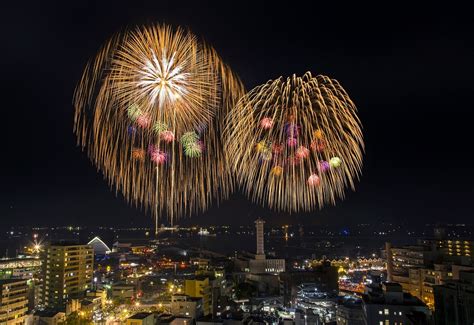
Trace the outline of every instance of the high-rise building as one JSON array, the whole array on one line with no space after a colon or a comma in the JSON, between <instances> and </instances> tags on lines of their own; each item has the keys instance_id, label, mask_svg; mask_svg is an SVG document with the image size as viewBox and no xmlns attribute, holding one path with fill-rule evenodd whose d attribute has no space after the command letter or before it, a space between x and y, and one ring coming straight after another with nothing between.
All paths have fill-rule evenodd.
<instances>
[{"instance_id":1,"label":"high-rise building","mask_svg":"<svg viewBox=\"0 0 474 325\"><path fill-rule=\"evenodd\" d=\"M385 282L379 287L371 288L363 295L362 304L362 308L364 316L365 324L378 325L421 324L426 324L431 317L430 309L419 299L407 293L404 293L400 284L391 282Z\"/></svg>"},{"instance_id":2,"label":"high-rise building","mask_svg":"<svg viewBox=\"0 0 474 325\"><path fill-rule=\"evenodd\" d=\"M410 292L411 287L410 284L410 278L409 269L422 268L431 264L437 258L438 254L427 247L420 245L415 245L396 247L392 247L391 244L387 243L385 252L387 263L387 279L400 284L405 292Z\"/></svg>"},{"instance_id":3,"label":"high-rise building","mask_svg":"<svg viewBox=\"0 0 474 325\"><path fill-rule=\"evenodd\" d=\"M391 281L399 283L402 287L404 292L409 293L419 298L432 309L435 309L434 292L433 287L437 285L442 285L449 280L454 279L454 270L461 268L469 269L472 261L470 255L472 248L472 241L466 240L454 240L442 238L443 232L437 231L435 238L429 239L419 239L416 245L393 247L390 243L386 243L385 252L387 264L387 278Z\"/></svg>"},{"instance_id":4,"label":"high-rise building","mask_svg":"<svg viewBox=\"0 0 474 325\"><path fill-rule=\"evenodd\" d=\"M194 279L189 279L185 280L185 295L196 298L202 298L202 308L204 317L211 314L211 286L208 277L199 277L199 276Z\"/></svg>"},{"instance_id":5,"label":"high-rise building","mask_svg":"<svg viewBox=\"0 0 474 325\"><path fill-rule=\"evenodd\" d=\"M11 325L17 325L24 324L26 314L28 309L27 280L23 279L6 279L0 281L1 296L0 297L0 324Z\"/></svg>"},{"instance_id":6,"label":"high-rise building","mask_svg":"<svg viewBox=\"0 0 474 325\"><path fill-rule=\"evenodd\" d=\"M474 249L474 240L455 238L430 238L428 239L419 239L417 244L431 247L441 252L442 254L454 257L462 258L466 261L472 261L472 253Z\"/></svg>"},{"instance_id":7,"label":"high-rise building","mask_svg":"<svg viewBox=\"0 0 474 325\"><path fill-rule=\"evenodd\" d=\"M435 321L436 325L448 325L474 324L474 270L469 271L459 271L459 280L449 280L443 285L434 287L435 305Z\"/></svg>"},{"instance_id":8,"label":"high-rise building","mask_svg":"<svg viewBox=\"0 0 474 325\"><path fill-rule=\"evenodd\" d=\"M253 258L248 261L249 265L248 266L250 273L269 273L276 274L285 271L285 260L276 258L271 259L267 259L265 254L264 245L264 227L265 221L260 218L255 221L256 231L256 253Z\"/></svg>"},{"instance_id":9,"label":"high-rise building","mask_svg":"<svg viewBox=\"0 0 474 325\"><path fill-rule=\"evenodd\" d=\"M51 244L45 248L42 258L42 275L43 279L42 304L47 307L54 308L63 308L69 299L83 296L87 289L91 289L92 285L93 265L93 248L89 245L82 245L66 243Z\"/></svg>"},{"instance_id":10,"label":"high-rise building","mask_svg":"<svg viewBox=\"0 0 474 325\"><path fill-rule=\"evenodd\" d=\"M264 227L265 221L260 218L255 221L256 229L256 259L262 258L264 259L265 258L264 245Z\"/></svg>"}]
</instances>

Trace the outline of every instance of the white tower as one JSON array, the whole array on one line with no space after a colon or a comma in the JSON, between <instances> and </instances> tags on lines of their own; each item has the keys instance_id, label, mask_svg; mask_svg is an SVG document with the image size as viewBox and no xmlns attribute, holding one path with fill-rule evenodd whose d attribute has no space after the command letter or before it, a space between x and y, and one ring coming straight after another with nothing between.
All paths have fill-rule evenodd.
<instances>
[{"instance_id":1,"label":"white tower","mask_svg":"<svg viewBox=\"0 0 474 325\"><path fill-rule=\"evenodd\" d=\"M265 221L260 218L255 221L256 227L256 259L265 259L264 244L264 225Z\"/></svg>"}]
</instances>

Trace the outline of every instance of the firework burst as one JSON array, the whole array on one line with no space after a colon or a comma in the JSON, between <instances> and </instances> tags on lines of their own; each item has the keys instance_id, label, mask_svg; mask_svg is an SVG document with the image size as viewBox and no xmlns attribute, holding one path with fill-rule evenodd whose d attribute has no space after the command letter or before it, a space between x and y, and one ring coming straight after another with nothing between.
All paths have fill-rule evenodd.
<instances>
[{"instance_id":1,"label":"firework burst","mask_svg":"<svg viewBox=\"0 0 474 325\"><path fill-rule=\"evenodd\" d=\"M290 212L309 211L329 203L334 204L337 198L343 198L345 187L354 188L354 179L359 177L362 165L363 139L360 122L356 114L356 107L347 94L337 81L321 75L314 77L308 72L302 77L280 78L255 88L242 98L226 118L225 143L230 161L239 181L244 189L252 199L277 210Z\"/></svg>"},{"instance_id":2,"label":"firework burst","mask_svg":"<svg viewBox=\"0 0 474 325\"><path fill-rule=\"evenodd\" d=\"M177 218L206 209L212 200L226 198L234 186L220 136L223 126L224 117L244 93L242 83L210 46L200 41L190 31L161 25L152 25L135 28L116 35L104 45L95 58L87 66L74 95L75 115L74 129L80 145L86 149L93 162L100 168L112 187L121 192L129 202L143 207L154 215L166 217L173 223Z\"/></svg>"}]
</instances>

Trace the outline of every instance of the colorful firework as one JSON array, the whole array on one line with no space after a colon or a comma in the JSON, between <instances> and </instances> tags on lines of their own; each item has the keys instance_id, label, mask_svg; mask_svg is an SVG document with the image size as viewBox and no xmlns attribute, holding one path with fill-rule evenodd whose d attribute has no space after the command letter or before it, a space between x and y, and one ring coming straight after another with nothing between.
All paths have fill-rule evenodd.
<instances>
[{"instance_id":1,"label":"colorful firework","mask_svg":"<svg viewBox=\"0 0 474 325\"><path fill-rule=\"evenodd\" d=\"M226 118L225 143L230 161L239 181L244 189L252 199L277 210L291 212L310 211L329 203L335 204L336 198L343 198L346 187L354 188L354 180L360 176L364 144L360 121L356 114L356 107L347 94L337 81L321 75L314 77L308 72L302 77L280 78L257 87L244 96Z\"/></svg>"},{"instance_id":2,"label":"colorful firework","mask_svg":"<svg viewBox=\"0 0 474 325\"><path fill-rule=\"evenodd\" d=\"M189 31L162 25L141 26L116 35L104 45L95 58L87 65L74 95L74 104L76 109L74 130L82 147L86 149L91 159L102 171L112 187L121 192L129 202L141 206L156 217L161 216L173 222L178 218L196 212L205 210L214 199L220 200L228 196L234 185L220 136L225 116L245 92L241 82L210 46L200 41ZM204 151L204 142L208 147Z\"/></svg>"},{"instance_id":3,"label":"colorful firework","mask_svg":"<svg viewBox=\"0 0 474 325\"><path fill-rule=\"evenodd\" d=\"M162 131L161 133L160 131L160 136L161 140L165 141L166 143L170 143L174 141L174 133L171 131Z\"/></svg>"}]
</instances>

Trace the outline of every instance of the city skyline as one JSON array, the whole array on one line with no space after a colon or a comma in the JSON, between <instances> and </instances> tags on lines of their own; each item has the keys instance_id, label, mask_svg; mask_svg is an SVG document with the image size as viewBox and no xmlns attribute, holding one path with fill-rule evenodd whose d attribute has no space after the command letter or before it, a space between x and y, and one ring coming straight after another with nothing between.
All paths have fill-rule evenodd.
<instances>
[{"instance_id":1,"label":"city skyline","mask_svg":"<svg viewBox=\"0 0 474 325\"><path fill-rule=\"evenodd\" d=\"M472 105L468 98L473 86L474 65L472 61L473 43L469 36L473 23L448 12L435 12L419 16L416 11L408 13L402 8L385 16L364 12L359 15L341 14L340 19L319 14L316 6L305 11L301 8L254 7L250 10L222 5L206 8L196 5L151 5L124 9L119 5L85 3L73 5L37 4L23 10L13 7L5 25L15 31L7 35L7 49L2 55L7 63L1 85L6 93L4 125L6 148L2 162L2 188L0 204L1 225L59 223L92 225L102 223L152 225L152 218L116 197L83 152L77 147L71 130L73 121L72 93L86 63L106 39L123 27L152 22L165 22L188 27L200 37L213 44L226 62L230 64L249 89L270 79L308 71L330 75L342 83L358 107L363 126L366 145L362 175L355 192L348 191L345 201L338 200L336 206L305 214L276 213L251 203L240 193L200 214L183 220L183 224L216 223L250 223L258 217L284 223L337 223L409 221L414 223L439 222L469 222L473 211L469 202L473 178L473 154L469 150L469 109Z\"/></svg>"}]
</instances>

